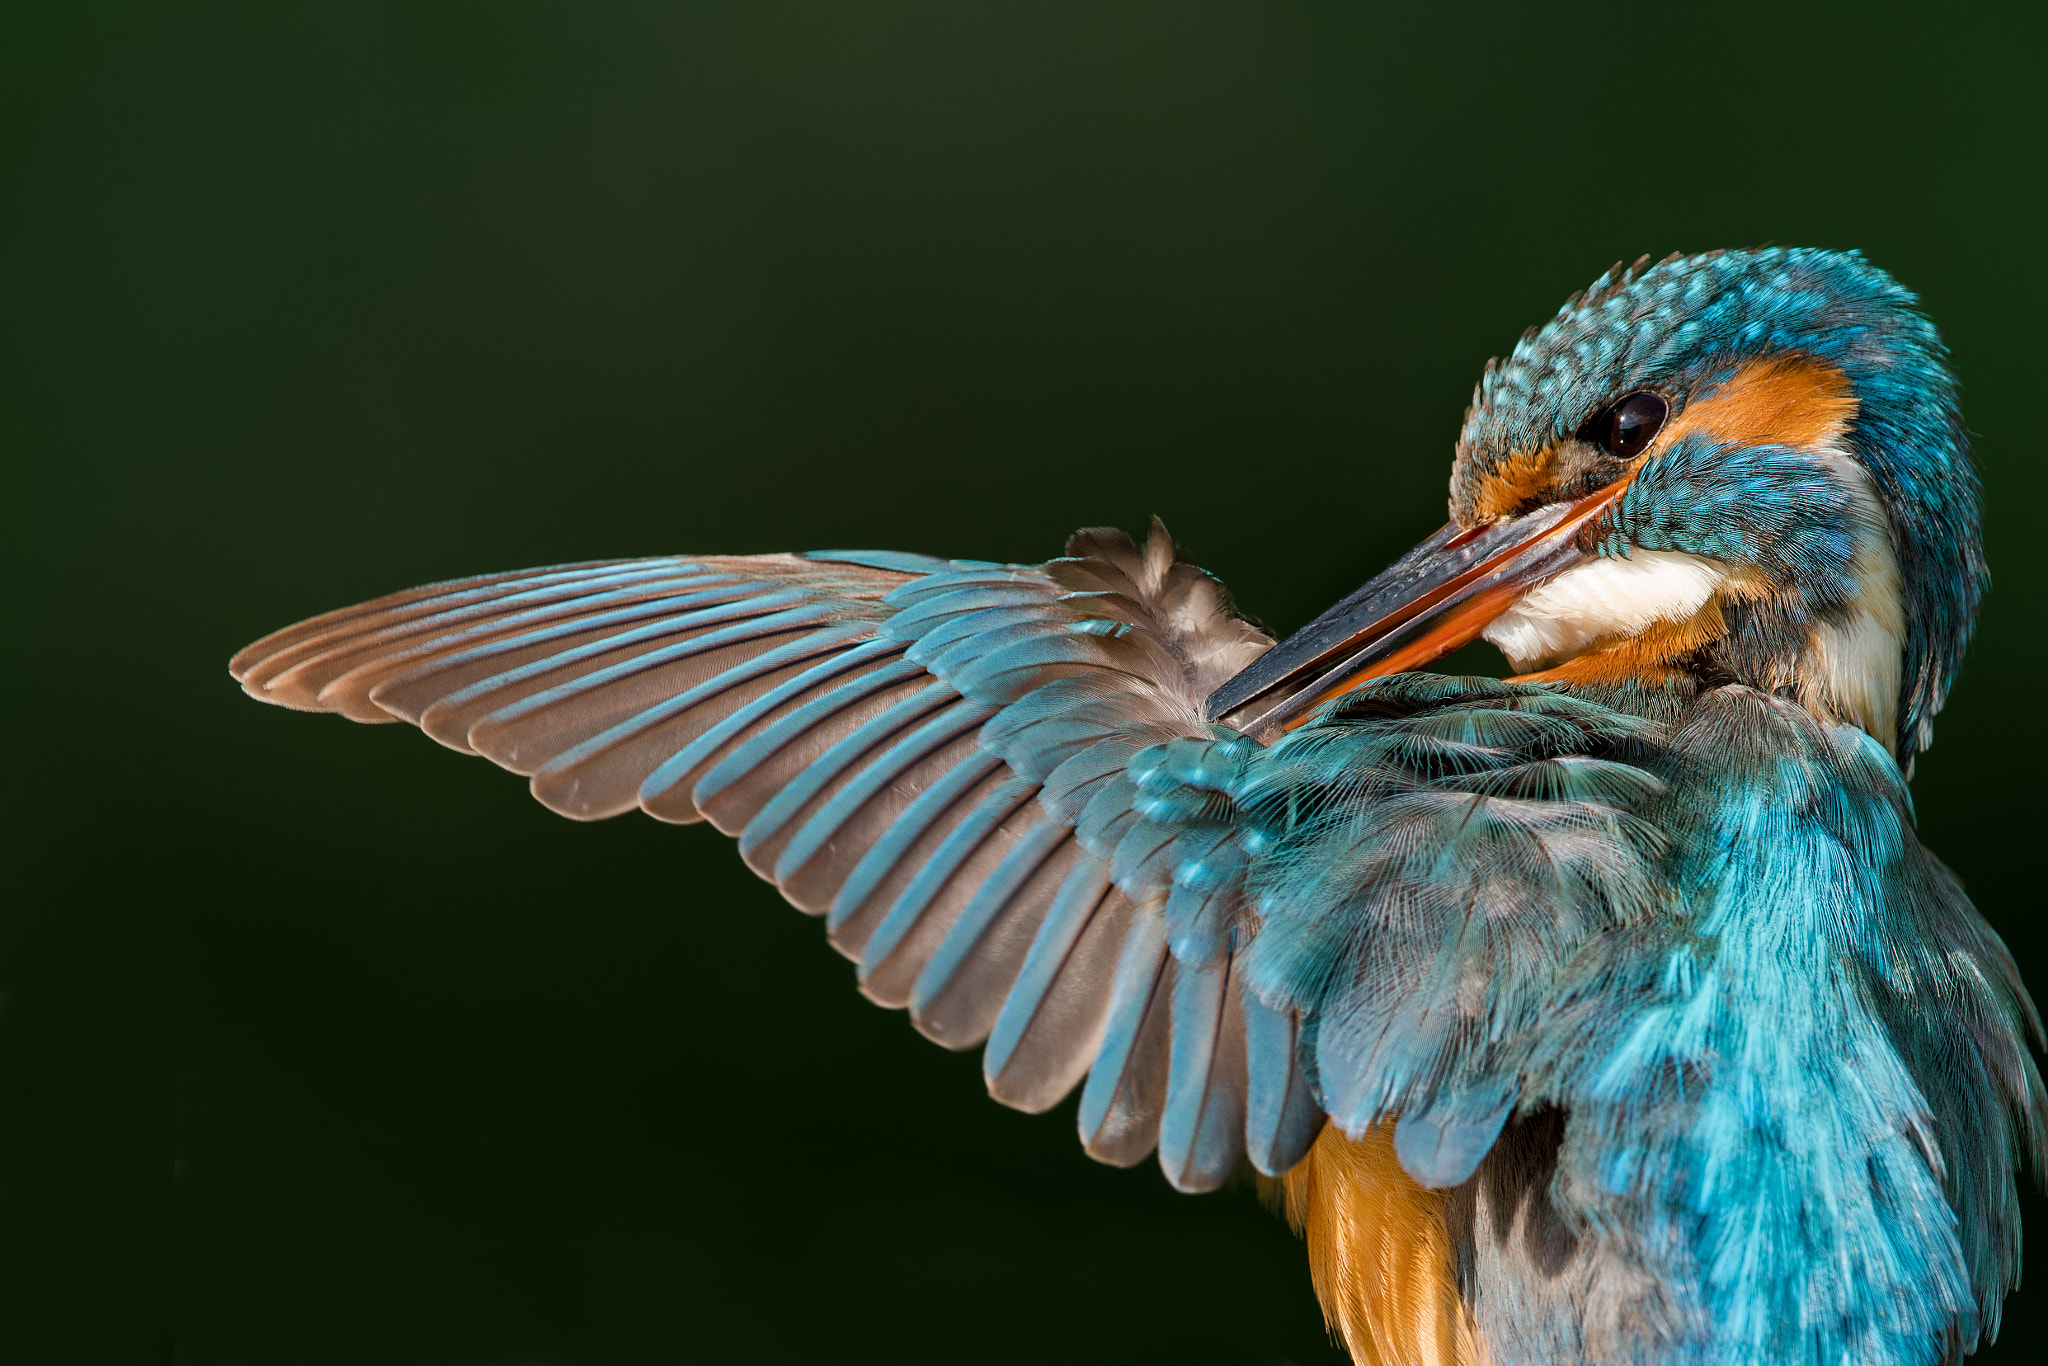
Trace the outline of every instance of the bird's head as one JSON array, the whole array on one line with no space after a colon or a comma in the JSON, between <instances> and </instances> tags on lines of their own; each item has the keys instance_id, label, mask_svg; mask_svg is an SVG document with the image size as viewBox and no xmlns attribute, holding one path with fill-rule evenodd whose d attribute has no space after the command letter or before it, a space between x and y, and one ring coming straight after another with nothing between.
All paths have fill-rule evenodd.
<instances>
[{"instance_id":1,"label":"bird's head","mask_svg":"<svg viewBox=\"0 0 2048 1366\"><path fill-rule=\"evenodd\" d=\"M1688 674L1704 682L1739 682L1792 697L1817 715L1862 727L1905 762L1926 745L1985 588L1979 489L1940 339L1910 293L1854 252L1774 248L1673 258L1609 272L1483 372L1456 449L1448 526L1219 691L1211 712L1261 726L1285 725L1364 677L1421 666L1482 633L1533 678L1590 684L1659 685Z\"/></svg>"}]
</instances>

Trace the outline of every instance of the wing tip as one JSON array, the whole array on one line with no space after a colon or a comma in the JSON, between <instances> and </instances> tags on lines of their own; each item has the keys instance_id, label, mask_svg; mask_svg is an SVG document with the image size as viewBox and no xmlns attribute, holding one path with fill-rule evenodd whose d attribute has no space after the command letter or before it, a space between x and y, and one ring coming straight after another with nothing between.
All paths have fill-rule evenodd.
<instances>
[{"instance_id":1,"label":"wing tip","mask_svg":"<svg viewBox=\"0 0 2048 1366\"><path fill-rule=\"evenodd\" d=\"M381 712L376 715L358 715L320 696L307 697L303 695L273 690L262 680L251 681L246 670L241 674L234 673L231 665L231 676L246 696L263 704L297 712L311 714L337 714L362 724L387 724L402 718Z\"/></svg>"}]
</instances>

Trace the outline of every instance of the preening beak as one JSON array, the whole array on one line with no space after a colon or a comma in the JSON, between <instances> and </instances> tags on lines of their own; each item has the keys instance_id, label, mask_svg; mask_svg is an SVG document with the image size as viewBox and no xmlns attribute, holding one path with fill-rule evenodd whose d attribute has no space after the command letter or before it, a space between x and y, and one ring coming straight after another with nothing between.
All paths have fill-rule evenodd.
<instances>
[{"instance_id":1,"label":"preening beak","mask_svg":"<svg viewBox=\"0 0 2048 1366\"><path fill-rule=\"evenodd\" d=\"M1451 523L1217 689L1205 705L1208 716L1256 737L1290 729L1302 723L1315 707L1372 678L1417 669L1473 640L1525 592L1588 557L1579 532L1623 492L1626 477L1575 503L1554 503L1507 521L1465 530Z\"/></svg>"}]
</instances>

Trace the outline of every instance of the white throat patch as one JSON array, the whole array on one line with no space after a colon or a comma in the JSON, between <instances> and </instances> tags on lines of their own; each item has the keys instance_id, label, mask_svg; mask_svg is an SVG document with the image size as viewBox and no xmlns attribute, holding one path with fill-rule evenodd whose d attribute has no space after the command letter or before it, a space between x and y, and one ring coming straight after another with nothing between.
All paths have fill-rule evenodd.
<instances>
[{"instance_id":1,"label":"white throat patch","mask_svg":"<svg viewBox=\"0 0 2048 1366\"><path fill-rule=\"evenodd\" d=\"M1602 558L1574 567L1529 592L1485 629L1484 638L1501 649L1518 672L1554 666L1579 654L1596 641L1636 635L1657 624L1687 622L1737 577L1734 569L1720 561L1682 552L1633 549L1627 558Z\"/></svg>"}]
</instances>

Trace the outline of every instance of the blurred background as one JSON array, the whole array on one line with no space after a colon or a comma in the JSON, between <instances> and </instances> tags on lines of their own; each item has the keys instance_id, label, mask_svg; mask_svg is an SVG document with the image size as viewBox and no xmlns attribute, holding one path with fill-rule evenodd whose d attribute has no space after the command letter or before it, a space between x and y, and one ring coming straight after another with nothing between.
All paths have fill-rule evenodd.
<instances>
[{"instance_id":1,"label":"blurred background","mask_svg":"<svg viewBox=\"0 0 2048 1366\"><path fill-rule=\"evenodd\" d=\"M1269 623L1290 630L1441 522L1450 445L1480 366L1618 258L1768 242L1860 248L1921 294L1951 343L1989 487L1994 595L1916 788L1923 829L2046 992L2040 854L2044 289L2040 20L1963 5L1897 23L1870 9L1418 11L1425 6L380 3L13 6L0 47L0 355L11 745L0 978L0 1357L25 1362L629 1364L706 1360L1332 1363L1298 1243L1242 1189L1196 1198L1082 1157L1070 1109L1027 1118L984 1098L976 1055L945 1055L854 993L851 969L708 829L557 820L506 775L418 736L256 706L225 675L233 649L299 617L433 578L597 556L862 545L1039 561L1080 524L1167 525ZM1995 1362L2041 1360L2048 1330L2040 1274L2011 1303ZM2037 1266L2048 1238L2038 1199L2028 1213Z\"/></svg>"}]
</instances>

